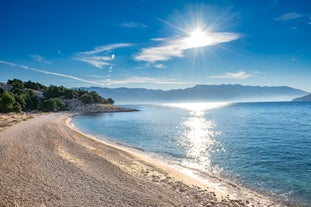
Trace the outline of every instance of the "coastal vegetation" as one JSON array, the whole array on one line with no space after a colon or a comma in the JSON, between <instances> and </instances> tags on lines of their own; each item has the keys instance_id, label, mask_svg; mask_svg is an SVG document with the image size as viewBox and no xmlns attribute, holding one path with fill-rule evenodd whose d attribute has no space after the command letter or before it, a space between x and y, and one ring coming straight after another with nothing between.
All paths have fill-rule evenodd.
<instances>
[{"instance_id":1,"label":"coastal vegetation","mask_svg":"<svg viewBox=\"0 0 311 207\"><path fill-rule=\"evenodd\" d=\"M89 92L85 90L77 89L69 89L63 86L54 86L56 85L45 86L39 83L30 81L24 82L17 79L7 81L6 87L0 87L0 113L18 112L25 111L35 111L51 112L62 111L66 110L69 106L67 105L72 101L77 101L83 104L102 104L113 105L115 101L111 98L106 99L94 91Z\"/></svg>"}]
</instances>

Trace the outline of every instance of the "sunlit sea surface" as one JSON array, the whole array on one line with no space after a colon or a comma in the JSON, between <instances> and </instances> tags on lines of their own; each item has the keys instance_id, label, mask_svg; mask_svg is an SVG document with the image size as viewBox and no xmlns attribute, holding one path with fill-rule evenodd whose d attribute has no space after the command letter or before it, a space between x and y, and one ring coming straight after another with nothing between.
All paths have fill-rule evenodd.
<instances>
[{"instance_id":1,"label":"sunlit sea surface","mask_svg":"<svg viewBox=\"0 0 311 207\"><path fill-rule=\"evenodd\" d=\"M73 123L81 130L102 139L116 142L135 147L168 160L186 168L200 172L213 174L228 178L265 194L284 200L297 203L303 203L311 207L311 103L274 102L272 103L206 103L151 105L134 105L126 107L139 109L139 112L121 113L91 114L79 115L73 119Z\"/></svg>"}]
</instances>

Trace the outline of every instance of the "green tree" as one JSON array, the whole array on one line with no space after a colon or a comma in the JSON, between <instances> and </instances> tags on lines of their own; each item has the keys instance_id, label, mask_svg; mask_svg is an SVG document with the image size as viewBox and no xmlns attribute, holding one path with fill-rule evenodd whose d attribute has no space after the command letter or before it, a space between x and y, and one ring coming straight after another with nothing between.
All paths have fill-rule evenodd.
<instances>
[{"instance_id":1,"label":"green tree","mask_svg":"<svg viewBox=\"0 0 311 207\"><path fill-rule=\"evenodd\" d=\"M50 98L48 99L43 101L40 108L41 108L42 111L48 112L52 112L61 111L65 109L65 105L63 101L61 99L57 98Z\"/></svg>"},{"instance_id":2,"label":"green tree","mask_svg":"<svg viewBox=\"0 0 311 207\"><path fill-rule=\"evenodd\" d=\"M23 110L24 109L25 109L27 104L26 102L26 98L27 94L23 91L24 92L14 93L14 95L15 101L19 103Z\"/></svg>"},{"instance_id":3,"label":"green tree","mask_svg":"<svg viewBox=\"0 0 311 207\"><path fill-rule=\"evenodd\" d=\"M79 89L75 91L77 92L77 98L80 99L81 99L81 98L84 94L88 94L88 92L84 90Z\"/></svg>"},{"instance_id":4,"label":"green tree","mask_svg":"<svg viewBox=\"0 0 311 207\"><path fill-rule=\"evenodd\" d=\"M30 89L41 91L45 90L47 87L37 82L27 81L28 82L24 82L24 87Z\"/></svg>"},{"instance_id":5,"label":"green tree","mask_svg":"<svg viewBox=\"0 0 311 207\"><path fill-rule=\"evenodd\" d=\"M26 108L32 110L38 109L39 100L38 99L35 93L32 89L28 89L26 90L25 91L25 99L24 99L26 103L25 109Z\"/></svg>"},{"instance_id":6,"label":"green tree","mask_svg":"<svg viewBox=\"0 0 311 207\"><path fill-rule=\"evenodd\" d=\"M40 90L40 88L36 83L31 81L26 81L28 82L24 82L24 87L30 89L36 90Z\"/></svg>"},{"instance_id":7,"label":"green tree","mask_svg":"<svg viewBox=\"0 0 311 207\"><path fill-rule=\"evenodd\" d=\"M14 94L8 91L6 91L2 94L0 102L0 112L5 113L11 112L15 110L14 109L13 105L15 102Z\"/></svg>"},{"instance_id":8,"label":"green tree","mask_svg":"<svg viewBox=\"0 0 311 207\"><path fill-rule=\"evenodd\" d=\"M109 104L113 105L115 101L111 98L108 98L107 100L108 104Z\"/></svg>"},{"instance_id":9,"label":"green tree","mask_svg":"<svg viewBox=\"0 0 311 207\"><path fill-rule=\"evenodd\" d=\"M92 96L86 93L82 95L81 98L82 102L86 104L94 103L94 100Z\"/></svg>"},{"instance_id":10,"label":"green tree","mask_svg":"<svg viewBox=\"0 0 311 207\"><path fill-rule=\"evenodd\" d=\"M17 79L12 79L14 80L8 80L7 84L11 85L13 88L14 89L23 89L24 88L24 84L21 80Z\"/></svg>"},{"instance_id":11,"label":"green tree","mask_svg":"<svg viewBox=\"0 0 311 207\"><path fill-rule=\"evenodd\" d=\"M19 113L22 111L22 107L21 106L18 102L14 102L13 107L14 112Z\"/></svg>"},{"instance_id":12,"label":"green tree","mask_svg":"<svg viewBox=\"0 0 311 207\"><path fill-rule=\"evenodd\" d=\"M60 87L56 87L58 86L50 85L52 86L47 87L43 94L44 97L48 99L51 98L55 98L60 97L65 95L65 92L66 88L62 86Z\"/></svg>"},{"instance_id":13,"label":"green tree","mask_svg":"<svg viewBox=\"0 0 311 207\"><path fill-rule=\"evenodd\" d=\"M49 112L53 111L52 112L57 110L57 105L56 101L52 98L48 99L43 101L41 106L41 110L45 112Z\"/></svg>"},{"instance_id":14,"label":"green tree","mask_svg":"<svg viewBox=\"0 0 311 207\"><path fill-rule=\"evenodd\" d=\"M68 89L64 92L66 93L64 94L66 99L72 99L77 97L78 96L78 92L75 90Z\"/></svg>"},{"instance_id":15,"label":"green tree","mask_svg":"<svg viewBox=\"0 0 311 207\"><path fill-rule=\"evenodd\" d=\"M94 91L90 91L92 92L88 92L90 93L88 94L92 96L95 103L104 103L106 100L96 92Z\"/></svg>"},{"instance_id":16,"label":"green tree","mask_svg":"<svg viewBox=\"0 0 311 207\"><path fill-rule=\"evenodd\" d=\"M65 110L65 104L62 100L58 98L54 98L55 101L57 106L57 111L61 111Z\"/></svg>"}]
</instances>

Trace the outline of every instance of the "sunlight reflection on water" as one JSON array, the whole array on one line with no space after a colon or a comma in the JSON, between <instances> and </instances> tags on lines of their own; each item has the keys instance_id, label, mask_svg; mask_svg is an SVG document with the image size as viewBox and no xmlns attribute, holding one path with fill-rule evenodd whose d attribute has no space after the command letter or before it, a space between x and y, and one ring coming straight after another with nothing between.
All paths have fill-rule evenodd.
<instances>
[{"instance_id":1,"label":"sunlight reflection on water","mask_svg":"<svg viewBox=\"0 0 311 207\"><path fill-rule=\"evenodd\" d=\"M174 107L183 108L189 110L189 115L188 119L181 123L181 125L179 128L179 134L180 134L178 142L181 146L185 148L187 155L187 159L184 160L182 164L187 167L197 169L214 173L220 173L221 169L216 166L212 166L211 161L211 154L218 151L224 151L222 145L215 139L221 132L215 130L215 125L212 120L207 119L206 115L208 111L219 107L227 106L229 103L222 103L187 103L169 104L169 106Z\"/></svg>"},{"instance_id":2,"label":"sunlight reflection on water","mask_svg":"<svg viewBox=\"0 0 311 207\"><path fill-rule=\"evenodd\" d=\"M203 113L207 110L209 110L221 107L227 106L231 104L230 102L208 102L204 103L204 102L202 103L175 103L165 104L165 106L179 108L187 109L187 110L195 112Z\"/></svg>"}]
</instances>

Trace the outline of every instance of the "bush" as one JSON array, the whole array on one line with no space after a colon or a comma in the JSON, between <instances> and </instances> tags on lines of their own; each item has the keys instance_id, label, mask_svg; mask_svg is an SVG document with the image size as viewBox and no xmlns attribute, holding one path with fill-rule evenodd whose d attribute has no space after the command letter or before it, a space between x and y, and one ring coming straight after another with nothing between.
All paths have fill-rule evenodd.
<instances>
[{"instance_id":1,"label":"bush","mask_svg":"<svg viewBox=\"0 0 311 207\"><path fill-rule=\"evenodd\" d=\"M14 94L15 100L15 101L19 103L23 110L24 108L25 110L26 104L27 106L26 99L26 95L27 97L26 93L23 93L19 94Z\"/></svg>"},{"instance_id":2,"label":"bush","mask_svg":"<svg viewBox=\"0 0 311 207\"><path fill-rule=\"evenodd\" d=\"M46 89L47 87L39 83L30 81L26 81L28 82L24 82L24 87L30 89L37 90L41 91Z\"/></svg>"},{"instance_id":3,"label":"bush","mask_svg":"<svg viewBox=\"0 0 311 207\"><path fill-rule=\"evenodd\" d=\"M42 111L47 112L56 111L57 109L57 105L56 101L52 98L45 100L42 102L41 109Z\"/></svg>"},{"instance_id":4,"label":"bush","mask_svg":"<svg viewBox=\"0 0 311 207\"><path fill-rule=\"evenodd\" d=\"M19 113L23 110L22 109L21 105L17 102L16 101L13 105L13 108L14 112Z\"/></svg>"},{"instance_id":5,"label":"bush","mask_svg":"<svg viewBox=\"0 0 311 207\"><path fill-rule=\"evenodd\" d=\"M38 109L39 100L38 99L34 91L30 89L29 89L25 91L26 96L25 97L26 106L25 108L33 110Z\"/></svg>"},{"instance_id":6,"label":"bush","mask_svg":"<svg viewBox=\"0 0 311 207\"><path fill-rule=\"evenodd\" d=\"M94 103L104 103L106 100L96 92L94 91L92 91L88 94L91 95L93 97Z\"/></svg>"},{"instance_id":7,"label":"bush","mask_svg":"<svg viewBox=\"0 0 311 207\"><path fill-rule=\"evenodd\" d=\"M57 87L57 86L52 85L48 87L47 87L43 94L44 97L48 99L51 98L55 98L60 97L65 95L66 88L62 86L61 87Z\"/></svg>"},{"instance_id":8,"label":"bush","mask_svg":"<svg viewBox=\"0 0 311 207\"><path fill-rule=\"evenodd\" d=\"M72 99L78 96L78 92L75 90L68 89L66 90L64 96L65 94L65 99Z\"/></svg>"},{"instance_id":9,"label":"bush","mask_svg":"<svg viewBox=\"0 0 311 207\"><path fill-rule=\"evenodd\" d=\"M6 91L1 95L0 104L0 112L4 113L8 113L14 111L14 109L13 105L16 101L15 102L14 94L10 92Z\"/></svg>"},{"instance_id":10,"label":"bush","mask_svg":"<svg viewBox=\"0 0 311 207\"><path fill-rule=\"evenodd\" d=\"M22 81L17 79L12 79L14 80L8 80L7 84L11 85L13 88L14 89L23 89L24 87L24 83Z\"/></svg>"},{"instance_id":11,"label":"bush","mask_svg":"<svg viewBox=\"0 0 311 207\"><path fill-rule=\"evenodd\" d=\"M108 104L113 105L115 101L111 98L108 98L107 100Z\"/></svg>"},{"instance_id":12,"label":"bush","mask_svg":"<svg viewBox=\"0 0 311 207\"><path fill-rule=\"evenodd\" d=\"M43 101L42 105L41 106L41 110L47 112L53 112L65 110L65 105L63 101L61 99L57 98L50 98L47 100Z\"/></svg>"},{"instance_id":13,"label":"bush","mask_svg":"<svg viewBox=\"0 0 311 207\"><path fill-rule=\"evenodd\" d=\"M94 100L92 96L88 94L85 94L81 96L81 99L84 104L87 104L94 103Z\"/></svg>"},{"instance_id":14,"label":"bush","mask_svg":"<svg viewBox=\"0 0 311 207\"><path fill-rule=\"evenodd\" d=\"M57 111L61 111L65 110L65 104L62 100L58 98L54 98L55 101L57 106Z\"/></svg>"}]
</instances>

